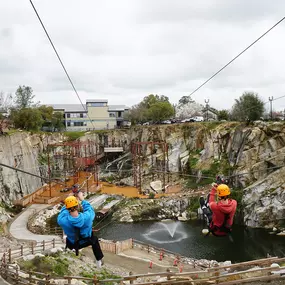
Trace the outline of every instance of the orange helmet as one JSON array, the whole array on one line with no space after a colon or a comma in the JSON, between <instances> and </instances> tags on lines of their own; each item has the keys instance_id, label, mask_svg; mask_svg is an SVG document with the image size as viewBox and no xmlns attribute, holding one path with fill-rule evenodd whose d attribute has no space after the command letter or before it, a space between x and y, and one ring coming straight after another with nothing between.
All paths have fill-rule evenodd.
<instances>
[{"instance_id":1,"label":"orange helmet","mask_svg":"<svg viewBox=\"0 0 285 285\"><path fill-rule=\"evenodd\" d=\"M73 196L70 196L66 198L64 202L67 209L77 206L78 206L79 203L78 202L77 198Z\"/></svg>"},{"instance_id":2,"label":"orange helmet","mask_svg":"<svg viewBox=\"0 0 285 285\"><path fill-rule=\"evenodd\" d=\"M217 190L218 196L221 197L227 196L230 195L231 191L230 193L230 188L225 184L220 184L219 186L218 184Z\"/></svg>"}]
</instances>

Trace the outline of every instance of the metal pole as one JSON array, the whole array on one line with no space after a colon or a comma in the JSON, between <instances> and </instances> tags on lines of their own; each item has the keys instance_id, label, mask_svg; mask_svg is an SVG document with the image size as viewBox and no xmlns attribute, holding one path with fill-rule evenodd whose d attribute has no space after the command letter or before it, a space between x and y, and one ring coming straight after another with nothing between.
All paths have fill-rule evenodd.
<instances>
[{"instance_id":1,"label":"metal pole","mask_svg":"<svg viewBox=\"0 0 285 285\"><path fill-rule=\"evenodd\" d=\"M51 178L51 175L50 162L49 148L47 146L48 155L47 153L48 157L48 170L49 184L49 195L51 198L51 180L50 182Z\"/></svg>"},{"instance_id":2,"label":"metal pole","mask_svg":"<svg viewBox=\"0 0 285 285\"><path fill-rule=\"evenodd\" d=\"M269 96L270 106L270 116L271 120L273 120L272 113L272 106L273 96L271 96L270 98Z\"/></svg>"},{"instance_id":3,"label":"metal pole","mask_svg":"<svg viewBox=\"0 0 285 285\"><path fill-rule=\"evenodd\" d=\"M208 121L208 110L209 104L208 106L209 100L210 99L206 99L204 100L206 104L206 121Z\"/></svg>"}]
</instances>

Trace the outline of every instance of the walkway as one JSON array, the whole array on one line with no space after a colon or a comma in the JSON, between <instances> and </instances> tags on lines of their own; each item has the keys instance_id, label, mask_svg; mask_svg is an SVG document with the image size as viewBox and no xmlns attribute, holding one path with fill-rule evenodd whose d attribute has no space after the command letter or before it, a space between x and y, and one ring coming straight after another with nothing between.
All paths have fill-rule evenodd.
<instances>
[{"instance_id":1,"label":"walkway","mask_svg":"<svg viewBox=\"0 0 285 285\"><path fill-rule=\"evenodd\" d=\"M26 241L31 241L42 242L43 240L48 241L55 239L60 240L62 239L58 236L48 235L38 235L31 232L27 229L27 225L29 218L29 217L42 210L50 206L51 205L43 204L34 204L32 205L22 212L20 214L12 223L10 226L9 230L11 235L16 239Z\"/></svg>"},{"instance_id":2,"label":"walkway","mask_svg":"<svg viewBox=\"0 0 285 285\"><path fill-rule=\"evenodd\" d=\"M0 285L8 285L6 284L10 285L11 284L6 281L0 276Z\"/></svg>"}]
</instances>

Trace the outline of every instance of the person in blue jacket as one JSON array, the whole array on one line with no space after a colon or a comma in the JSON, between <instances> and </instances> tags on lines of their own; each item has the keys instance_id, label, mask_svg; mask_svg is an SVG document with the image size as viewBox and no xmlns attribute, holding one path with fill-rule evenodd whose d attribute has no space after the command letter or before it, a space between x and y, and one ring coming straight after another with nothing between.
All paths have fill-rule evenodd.
<instances>
[{"instance_id":1,"label":"person in blue jacket","mask_svg":"<svg viewBox=\"0 0 285 285\"><path fill-rule=\"evenodd\" d=\"M77 256L79 249L92 245L93 252L97 262L97 267L101 268L102 264L102 258L104 257L97 237L93 235L92 227L94 218L95 218L95 213L93 208L88 201L85 201L82 192L78 192L76 196L70 196L65 199L64 203L65 205L61 210L58 216L57 221L60 226L63 230L67 237L66 242L66 247L70 249L75 249ZM83 212L79 212L79 204L78 200L80 200Z\"/></svg>"}]
</instances>

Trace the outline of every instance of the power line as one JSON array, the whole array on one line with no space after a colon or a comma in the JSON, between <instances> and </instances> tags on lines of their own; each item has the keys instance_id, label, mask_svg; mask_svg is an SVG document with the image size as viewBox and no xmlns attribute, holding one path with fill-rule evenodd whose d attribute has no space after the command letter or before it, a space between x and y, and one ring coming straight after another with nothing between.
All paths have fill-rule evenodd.
<instances>
[{"instance_id":1,"label":"power line","mask_svg":"<svg viewBox=\"0 0 285 285\"><path fill-rule=\"evenodd\" d=\"M193 95L195 93L202 87L205 85L212 79L228 66L239 57L246 51L256 43L268 33L278 25L285 19L285 17L284 17L280 20L264 33L259 37L252 43L248 46L236 56L221 68L216 72L208 79L193 91L189 94L189 96Z\"/></svg>"},{"instance_id":2,"label":"power line","mask_svg":"<svg viewBox=\"0 0 285 285\"><path fill-rule=\"evenodd\" d=\"M43 28L46 35L47 36L50 43L61 65L72 87L80 102L85 112L86 110L87 114L87 115L94 129L95 129L95 127L88 113L86 108L81 99L66 69L59 55L55 46L45 27L32 1L33 0L30 0L30 2L37 17L41 24L42 28Z\"/></svg>"}]
</instances>

